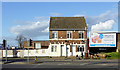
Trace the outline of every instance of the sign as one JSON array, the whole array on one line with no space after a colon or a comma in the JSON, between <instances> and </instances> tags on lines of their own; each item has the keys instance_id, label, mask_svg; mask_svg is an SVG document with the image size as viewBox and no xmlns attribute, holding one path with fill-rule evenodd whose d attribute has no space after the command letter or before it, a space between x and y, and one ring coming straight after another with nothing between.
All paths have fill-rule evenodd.
<instances>
[{"instance_id":1,"label":"sign","mask_svg":"<svg viewBox=\"0 0 120 70\"><path fill-rule=\"evenodd\" d=\"M116 47L116 33L108 32L100 32L102 33L95 32L91 32L89 35L89 46L92 47Z\"/></svg>"}]
</instances>

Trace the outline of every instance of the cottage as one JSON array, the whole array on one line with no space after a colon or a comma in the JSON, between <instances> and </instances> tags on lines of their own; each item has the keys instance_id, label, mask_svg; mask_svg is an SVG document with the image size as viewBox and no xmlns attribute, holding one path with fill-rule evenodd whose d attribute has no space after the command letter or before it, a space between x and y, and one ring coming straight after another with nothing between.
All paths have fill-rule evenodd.
<instances>
[{"instance_id":1,"label":"cottage","mask_svg":"<svg viewBox=\"0 0 120 70\"><path fill-rule=\"evenodd\" d=\"M49 51L48 50L49 56L67 56L65 57L70 56L79 56L83 53L84 56L86 52L87 54L87 27L86 22L84 17L50 17L49 32L49 41L47 41L47 45L48 43L49 45L50 46L46 47ZM42 44L42 42L38 41L36 42L34 40L31 48L35 49L35 45L36 47L35 43L40 43Z\"/></svg>"},{"instance_id":2,"label":"cottage","mask_svg":"<svg viewBox=\"0 0 120 70\"><path fill-rule=\"evenodd\" d=\"M49 39L50 43L49 47L51 47L51 52L53 53L57 53L55 52L59 51L59 55L62 56L74 56L79 55L77 56L81 55L81 52L85 53L87 48L86 44L87 36L87 26L85 20L85 18L83 17L52 17L50 18L49 33Z\"/></svg>"}]
</instances>

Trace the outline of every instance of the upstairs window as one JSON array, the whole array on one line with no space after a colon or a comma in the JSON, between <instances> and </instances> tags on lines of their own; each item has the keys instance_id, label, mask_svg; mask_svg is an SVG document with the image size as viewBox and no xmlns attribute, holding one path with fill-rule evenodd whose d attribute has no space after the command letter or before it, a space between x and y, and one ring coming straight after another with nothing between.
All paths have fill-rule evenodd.
<instances>
[{"instance_id":1,"label":"upstairs window","mask_svg":"<svg viewBox=\"0 0 120 70\"><path fill-rule=\"evenodd\" d=\"M72 31L67 31L67 38L70 39L72 38Z\"/></svg>"},{"instance_id":2,"label":"upstairs window","mask_svg":"<svg viewBox=\"0 0 120 70\"><path fill-rule=\"evenodd\" d=\"M58 38L58 31L52 31L52 38L54 39Z\"/></svg>"},{"instance_id":3,"label":"upstairs window","mask_svg":"<svg viewBox=\"0 0 120 70\"><path fill-rule=\"evenodd\" d=\"M55 37L53 32L52 34L52 38L54 38Z\"/></svg>"},{"instance_id":4,"label":"upstairs window","mask_svg":"<svg viewBox=\"0 0 120 70\"><path fill-rule=\"evenodd\" d=\"M84 31L79 31L79 37L80 39L84 39Z\"/></svg>"}]
</instances>

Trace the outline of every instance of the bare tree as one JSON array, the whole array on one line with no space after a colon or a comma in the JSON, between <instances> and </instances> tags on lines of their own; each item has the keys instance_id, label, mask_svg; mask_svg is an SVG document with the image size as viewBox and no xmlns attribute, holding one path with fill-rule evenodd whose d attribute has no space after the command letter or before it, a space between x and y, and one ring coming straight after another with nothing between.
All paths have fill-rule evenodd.
<instances>
[{"instance_id":1,"label":"bare tree","mask_svg":"<svg viewBox=\"0 0 120 70\"><path fill-rule=\"evenodd\" d=\"M17 35L16 39L18 42L20 48L23 48L23 42L26 38L22 35Z\"/></svg>"}]
</instances>

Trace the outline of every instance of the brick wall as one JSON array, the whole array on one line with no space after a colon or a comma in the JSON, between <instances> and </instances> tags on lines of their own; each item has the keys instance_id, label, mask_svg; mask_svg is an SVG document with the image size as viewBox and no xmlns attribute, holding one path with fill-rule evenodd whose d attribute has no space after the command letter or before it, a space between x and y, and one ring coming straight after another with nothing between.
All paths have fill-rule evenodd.
<instances>
[{"instance_id":1,"label":"brick wall","mask_svg":"<svg viewBox=\"0 0 120 70\"><path fill-rule=\"evenodd\" d=\"M65 43L65 40L50 40L48 41L34 41L32 42L32 46L28 46L30 45L28 43L30 42L25 41L23 44L24 49L25 48L29 48L34 49L35 47L35 43L41 43L41 48L48 48L49 47L49 43L55 44L54 43L54 42L57 43L63 43L61 42ZM58 31L58 39L63 39L67 39L67 31ZM79 39L79 33L78 32L80 31L72 31L72 39ZM83 45L84 43L84 41L80 40L69 40L67 41L68 43L69 44L74 42L74 44L77 44L75 43L80 44L80 41ZM49 31L49 39L52 39L52 31ZM84 38L87 39L87 31L84 31ZM62 37L63 38L61 38L61 37Z\"/></svg>"},{"instance_id":2,"label":"brick wall","mask_svg":"<svg viewBox=\"0 0 120 70\"><path fill-rule=\"evenodd\" d=\"M87 39L87 30L85 30L84 33L84 38Z\"/></svg>"},{"instance_id":3,"label":"brick wall","mask_svg":"<svg viewBox=\"0 0 120 70\"><path fill-rule=\"evenodd\" d=\"M72 38L74 39L78 39L79 37L79 33L78 32L80 31L74 31L76 32L72 31Z\"/></svg>"},{"instance_id":4,"label":"brick wall","mask_svg":"<svg viewBox=\"0 0 120 70\"><path fill-rule=\"evenodd\" d=\"M66 39L67 37L67 31L58 31L58 38L60 39ZM61 38L61 37L62 37L63 38Z\"/></svg>"},{"instance_id":5,"label":"brick wall","mask_svg":"<svg viewBox=\"0 0 120 70\"><path fill-rule=\"evenodd\" d=\"M58 39L63 39L67 39L67 31L58 31ZM78 32L80 31L74 31L76 32L72 31L72 39L79 39L79 33ZM49 31L49 39L52 39L52 31ZM87 31L84 31L84 37L86 40L87 36ZM61 38L61 37L62 37L63 38Z\"/></svg>"},{"instance_id":6,"label":"brick wall","mask_svg":"<svg viewBox=\"0 0 120 70\"><path fill-rule=\"evenodd\" d=\"M71 43L72 45L74 41L74 44L77 44L75 43L80 44L80 41L83 45L84 44L86 43L81 40L67 40L67 43L70 44ZM55 44L60 44L58 43L62 44L63 41L63 44L66 43L65 40L50 40L51 45L52 44L57 43Z\"/></svg>"},{"instance_id":7,"label":"brick wall","mask_svg":"<svg viewBox=\"0 0 120 70\"><path fill-rule=\"evenodd\" d=\"M52 39L52 31L49 31L49 39Z\"/></svg>"}]
</instances>

